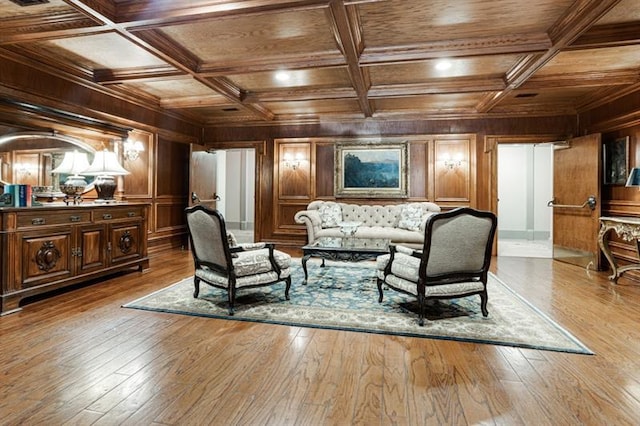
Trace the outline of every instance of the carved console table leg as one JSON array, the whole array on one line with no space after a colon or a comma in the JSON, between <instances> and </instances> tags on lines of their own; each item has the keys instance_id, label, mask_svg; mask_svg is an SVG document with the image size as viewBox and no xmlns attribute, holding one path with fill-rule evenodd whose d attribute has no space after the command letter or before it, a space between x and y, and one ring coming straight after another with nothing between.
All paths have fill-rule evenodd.
<instances>
[{"instance_id":1,"label":"carved console table leg","mask_svg":"<svg viewBox=\"0 0 640 426\"><path fill-rule=\"evenodd\" d=\"M630 242L633 241L636 247L636 254L640 261L640 219L629 217L600 217L601 226L598 238L599 245L601 250L610 264L613 273L608 278L615 282L624 272L632 270L640 270L640 263L634 263L622 266L618 265L613 255L609 246L609 240L608 236L613 229L622 240Z\"/></svg>"},{"instance_id":2,"label":"carved console table leg","mask_svg":"<svg viewBox=\"0 0 640 426\"><path fill-rule=\"evenodd\" d=\"M608 278L616 283L618 276L618 270L617 263L610 249L608 242L608 234L613 228L607 226L606 224L602 224L599 234L598 242L600 248L608 262L612 270L612 274Z\"/></svg>"}]
</instances>

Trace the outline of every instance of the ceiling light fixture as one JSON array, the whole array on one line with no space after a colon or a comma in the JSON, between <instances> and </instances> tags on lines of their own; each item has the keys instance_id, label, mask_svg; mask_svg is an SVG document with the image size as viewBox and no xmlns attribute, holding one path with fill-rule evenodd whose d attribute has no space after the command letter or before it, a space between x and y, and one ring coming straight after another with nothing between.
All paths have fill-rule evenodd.
<instances>
[{"instance_id":1,"label":"ceiling light fixture","mask_svg":"<svg viewBox=\"0 0 640 426\"><path fill-rule=\"evenodd\" d=\"M444 71L450 69L452 65L451 61L444 59L438 61L435 66L437 70Z\"/></svg>"},{"instance_id":2,"label":"ceiling light fixture","mask_svg":"<svg viewBox=\"0 0 640 426\"><path fill-rule=\"evenodd\" d=\"M288 72L284 71L278 71L275 75L275 79L281 82L284 82L289 80L290 78L290 76Z\"/></svg>"}]
</instances>

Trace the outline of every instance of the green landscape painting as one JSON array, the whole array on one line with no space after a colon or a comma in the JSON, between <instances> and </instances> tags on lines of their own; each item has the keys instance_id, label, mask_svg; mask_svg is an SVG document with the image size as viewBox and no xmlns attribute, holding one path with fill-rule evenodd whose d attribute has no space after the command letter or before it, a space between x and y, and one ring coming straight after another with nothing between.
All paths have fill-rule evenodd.
<instances>
[{"instance_id":1,"label":"green landscape painting","mask_svg":"<svg viewBox=\"0 0 640 426\"><path fill-rule=\"evenodd\" d=\"M396 149L391 149L387 150L356 150L344 152L343 163L344 188L400 188L400 151Z\"/></svg>"}]
</instances>

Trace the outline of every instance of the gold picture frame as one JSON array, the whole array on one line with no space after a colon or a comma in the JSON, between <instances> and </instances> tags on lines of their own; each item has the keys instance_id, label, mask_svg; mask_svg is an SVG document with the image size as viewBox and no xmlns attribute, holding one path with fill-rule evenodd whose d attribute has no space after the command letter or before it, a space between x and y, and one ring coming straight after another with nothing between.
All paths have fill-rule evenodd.
<instances>
[{"instance_id":1,"label":"gold picture frame","mask_svg":"<svg viewBox=\"0 0 640 426\"><path fill-rule=\"evenodd\" d=\"M408 142L388 144L376 143L354 144L339 144L335 146L335 175L334 196L339 197L368 198L408 198Z\"/></svg>"}]
</instances>

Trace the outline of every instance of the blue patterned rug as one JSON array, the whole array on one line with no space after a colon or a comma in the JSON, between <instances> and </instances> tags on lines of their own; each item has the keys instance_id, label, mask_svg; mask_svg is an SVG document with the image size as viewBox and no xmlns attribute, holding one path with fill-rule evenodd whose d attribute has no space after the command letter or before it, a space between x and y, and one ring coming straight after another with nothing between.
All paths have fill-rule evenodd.
<instances>
[{"instance_id":1,"label":"blue patterned rug","mask_svg":"<svg viewBox=\"0 0 640 426\"><path fill-rule=\"evenodd\" d=\"M394 291L385 291L383 303L379 303L374 268L371 262L356 263L328 263L324 268L313 260L308 263L309 279L307 285L302 285L304 274L298 262L292 267L292 284L289 302L284 299L284 283L254 289L240 290L237 296L235 316L228 316L227 292L202 284L199 298L193 299L193 279L189 278L127 304L123 307L163 312L225 319L333 329L481 343L584 354L593 354L589 349L569 333L518 295L494 275L490 275L488 287L489 299L488 305L489 315L486 319L481 314L479 296L439 301L430 301L426 309L426 320L424 328L417 325L417 300Z\"/></svg>"}]
</instances>

